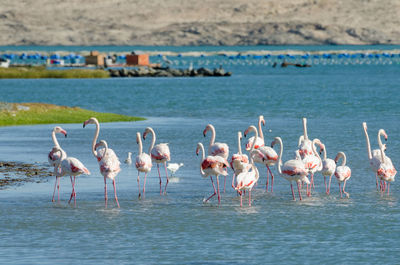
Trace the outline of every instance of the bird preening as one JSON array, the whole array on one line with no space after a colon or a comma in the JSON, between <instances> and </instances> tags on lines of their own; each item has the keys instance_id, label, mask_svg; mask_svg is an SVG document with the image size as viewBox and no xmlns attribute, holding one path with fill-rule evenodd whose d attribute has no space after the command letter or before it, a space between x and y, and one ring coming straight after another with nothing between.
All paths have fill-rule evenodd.
<instances>
[{"instance_id":1,"label":"bird preening","mask_svg":"<svg viewBox=\"0 0 400 265\"><path fill-rule=\"evenodd\" d=\"M252 205L252 192L256 187L261 175L266 174L266 185L265 192L273 193L274 179L272 169L276 168L277 175L289 181L293 201L297 200L292 183L296 183L299 200L303 200L303 193L309 198L316 189L316 175L320 173L324 177L325 195L330 196L332 175L336 177L339 187L340 198L349 198L350 194L346 190L346 186L353 173L347 163L347 156L343 151L339 151L334 159L328 158L326 145L319 138L309 139L307 128L307 118L302 119L303 131L298 140L298 147L295 151L295 157L282 162L283 152L283 141L281 137L275 136L270 145L266 145L262 129L265 124L264 115L259 115L258 126L250 125L243 131L237 132L237 142L238 152L232 155L228 163L229 147L227 143L215 142L216 130L212 124L208 124L203 131L204 138L210 130L211 136L206 151L202 142L198 142L196 146L196 154L201 156L200 161L200 175L204 178L210 178L212 186L213 193L202 201L207 204L216 194L219 206L221 202L221 194L219 177L224 175L224 186L223 193L225 193L226 178L231 167L233 172L231 186L240 197L240 206L243 207L242 198L248 192L248 206ZM176 173L185 164L181 163L170 163L171 157L169 143L156 143L156 134L153 128L147 127L141 135L140 131L136 133L137 154L135 158L135 165L137 173L138 199L145 199L147 177L154 163L157 165L160 195L166 194L170 178L177 178ZM61 134L67 137L67 131L59 126L55 126L50 134L54 145L48 155L48 161L51 166L56 177L52 199L55 203L55 194L58 190L58 203L60 199L60 178L66 175L70 176L72 190L68 203L73 199L76 206L76 177L83 174L88 175L91 173L78 158L71 157L62 149L55 135ZM105 140L98 140L100 131L100 122L93 117L83 122L83 128L90 124L95 124L95 131L91 144L90 150L99 165L99 170L104 180L104 199L106 209L108 204L108 197L107 180L112 182L116 207L120 207L117 194L116 181L121 168L121 164L117 155ZM388 145L382 143L382 136L387 142L388 136L384 129L378 130L377 138L379 148L371 150L370 142L367 130L367 125L364 121L362 125L366 139L367 147L367 158L375 176L376 187L379 192L389 195L390 185L394 180L397 173L392 161L386 153ZM247 137L250 133L254 134L245 142L245 149L249 154L242 153L242 136ZM148 135L152 136L147 153L143 149L143 144ZM165 167L165 186L162 185L162 178L160 170L160 163ZM123 161L129 166L132 162L132 152L128 152L128 157ZM140 173L144 173L143 183L141 187ZM259 171L257 164L261 165L265 169ZM275 149L279 144L279 150ZM337 164L341 160L341 164Z\"/></svg>"}]
</instances>

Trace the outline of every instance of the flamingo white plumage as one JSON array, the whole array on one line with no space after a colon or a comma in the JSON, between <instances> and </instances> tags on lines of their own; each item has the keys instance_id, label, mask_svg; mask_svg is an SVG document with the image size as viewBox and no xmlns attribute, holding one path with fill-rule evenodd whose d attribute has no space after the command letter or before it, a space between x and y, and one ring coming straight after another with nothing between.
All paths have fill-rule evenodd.
<instances>
[{"instance_id":1,"label":"flamingo white plumage","mask_svg":"<svg viewBox=\"0 0 400 265\"><path fill-rule=\"evenodd\" d=\"M141 197L140 178L140 172L144 172L145 173L143 187L143 198L145 195L145 187L147 174L151 171L152 165L152 161L150 155L144 152L143 153L143 149L140 132L136 132L136 139L138 146L138 155L136 156L135 165L138 171L138 175L137 179L139 195L138 194L139 199Z\"/></svg>"},{"instance_id":2,"label":"flamingo white plumage","mask_svg":"<svg viewBox=\"0 0 400 265\"><path fill-rule=\"evenodd\" d=\"M234 172L232 176L232 186L235 190L235 186L234 181L236 176L241 173L248 170L249 168L249 160L247 155L246 154L242 154L241 145L242 134L239 130L238 133L238 153L232 155L230 164Z\"/></svg>"},{"instance_id":3,"label":"flamingo white plumage","mask_svg":"<svg viewBox=\"0 0 400 265\"><path fill-rule=\"evenodd\" d=\"M300 200L302 200L300 189L300 184L303 180L306 184L310 184L308 177L307 179L308 172L305 167L303 162L299 159L294 159L286 161L282 166L283 143L281 137L275 137L273 142L270 144L272 148L276 143L280 143L280 151L278 157L278 172L280 176L284 178L290 182L291 189L293 200L297 200L295 198L292 181L296 181L298 190Z\"/></svg>"},{"instance_id":4,"label":"flamingo white plumage","mask_svg":"<svg viewBox=\"0 0 400 265\"><path fill-rule=\"evenodd\" d=\"M62 128L58 126L54 127L51 134L54 145L51 151L49 152L48 157L48 161L50 165L54 167L54 175L57 176L58 170L59 172L61 159L62 156L67 157L67 155L65 151L61 148L58 141L56 137L56 133L62 133L66 138L67 136L67 132ZM53 193L52 202L56 201L54 200L56 188L57 186L58 194L58 202L59 200L59 185L60 185L59 181L60 179L56 177L56 181L55 184Z\"/></svg>"},{"instance_id":5,"label":"flamingo white plumage","mask_svg":"<svg viewBox=\"0 0 400 265\"><path fill-rule=\"evenodd\" d=\"M149 148L149 154L150 154L153 161L156 162L159 175L160 191L160 196L162 193L162 189L161 184L162 186L161 176L159 168L159 164L163 162L165 170L166 176L166 183L164 191L164 194L166 194L167 184L168 186L169 181L166 163L168 161L170 161L170 151L169 147L167 143L162 143L155 145L156 137L156 135L154 131L151 127L147 127L144 133L143 134L143 138L145 141L147 134L151 133L152 135L152 140L151 144Z\"/></svg>"},{"instance_id":6,"label":"flamingo white plumage","mask_svg":"<svg viewBox=\"0 0 400 265\"><path fill-rule=\"evenodd\" d=\"M99 164L100 168L100 172L104 178L105 189L104 187L105 207L107 207L108 198L107 193L107 182L106 184L107 177L113 181L114 192L114 196L118 207L120 207L119 204L116 192L115 178L120 171L121 170L120 166L120 162L114 151L108 147L107 143L103 140L97 143L98 135L99 137L100 126L98 121L94 116L83 123L83 129L89 124L95 124L96 128L92 143L92 152ZM104 147L98 151L96 149L100 147Z\"/></svg>"},{"instance_id":7,"label":"flamingo white plumage","mask_svg":"<svg viewBox=\"0 0 400 265\"><path fill-rule=\"evenodd\" d=\"M316 150L315 145L316 143L321 144L321 141L318 139L314 139L311 144L313 154L312 152L311 156L310 154L303 157L302 162L304 163L305 167L308 172L310 176L311 185L309 189L307 184L307 196L311 196L311 189L314 188L314 175L317 171L321 171L322 169L322 161L317 151Z\"/></svg>"},{"instance_id":8,"label":"flamingo white plumage","mask_svg":"<svg viewBox=\"0 0 400 265\"><path fill-rule=\"evenodd\" d=\"M321 144L321 147L320 152L324 151L323 152L322 168L321 172L324 177L324 182L326 190L326 194L328 194L329 196L330 191L331 179L335 172L336 168L336 164L334 160L329 158L327 158L327 152L326 148L324 144ZM326 177L329 176L329 184L327 185L326 181Z\"/></svg>"},{"instance_id":9,"label":"flamingo white plumage","mask_svg":"<svg viewBox=\"0 0 400 265\"><path fill-rule=\"evenodd\" d=\"M71 182L72 186L72 190L70 198L68 202L69 204L71 201L73 197L74 199L74 204L76 207L76 195L75 188L76 176L83 174L90 175L90 171L83 165L83 163L76 158L72 157L67 157L65 156L65 152L62 152L60 147L55 147L55 150L61 152L61 159L60 165L60 169L57 173L56 178L58 179L62 177L62 176L69 175L70 177ZM73 180L72 178L73 175Z\"/></svg>"},{"instance_id":10,"label":"flamingo white plumage","mask_svg":"<svg viewBox=\"0 0 400 265\"><path fill-rule=\"evenodd\" d=\"M382 183L381 184L381 191L384 192L387 188L387 193L389 196L390 187L390 183L394 181L397 171L394 166L390 158L388 158L385 154L384 148L385 147L381 146L381 158L383 162L381 163L377 172L378 177L384 182Z\"/></svg>"},{"instance_id":11,"label":"flamingo white plumage","mask_svg":"<svg viewBox=\"0 0 400 265\"><path fill-rule=\"evenodd\" d=\"M255 147L253 148L257 149L260 147L265 145L264 135L263 134L261 125L265 126L265 122L263 114L259 116L258 125L258 134L259 134L257 138L255 138L255 136L250 137L247 142L246 145L246 151L250 151L253 143L255 140Z\"/></svg>"},{"instance_id":12,"label":"flamingo white plumage","mask_svg":"<svg viewBox=\"0 0 400 265\"><path fill-rule=\"evenodd\" d=\"M267 168L267 173L266 190L268 191L269 180L268 173L268 171L271 176L271 192L273 192L273 187L274 177L269 167L275 165L278 160L278 156L275 150L269 146L262 146L257 149L253 148L250 154L255 163L264 164ZM249 132L254 132L255 134L256 140L258 136L258 131L254 125L252 125L248 127L244 133L245 138Z\"/></svg>"},{"instance_id":13,"label":"flamingo white plumage","mask_svg":"<svg viewBox=\"0 0 400 265\"><path fill-rule=\"evenodd\" d=\"M307 124L307 119L305 118L302 119L303 123L303 135L299 137L299 144L298 149L299 147L299 153L302 159L304 159L305 156L314 154L313 153L312 148L312 141L308 139Z\"/></svg>"},{"instance_id":14,"label":"flamingo white plumage","mask_svg":"<svg viewBox=\"0 0 400 265\"><path fill-rule=\"evenodd\" d=\"M207 132L211 130L211 136L208 151L208 155L216 156L220 156L227 160L229 156L229 146L225 143L215 142L216 134L215 128L212 124L208 124L205 128L203 132L203 136L206 137ZM224 193L225 191L226 181L226 177L225 175L224 182Z\"/></svg>"},{"instance_id":15,"label":"flamingo white plumage","mask_svg":"<svg viewBox=\"0 0 400 265\"><path fill-rule=\"evenodd\" d=\"M349 199L349 193L345 192L345 187L348 180L350 179L351 175L351 169L347 166L346 165L346 156L344 152L338 152L338 153L334 160L336 164L341 157L342 159L342 163L341 165L336 167L335 174L339 184L339 188L341 199L342 197L342 191ZM341 188L341 184L343 181L343 188Z\"/></svg>"},{"instance_id":16,"label":"flamingo white plumage","mask_svg":"<svg viewBox=\"0 0 400 265\"><path fill-rule=\"evenodd\" d=\"M227 176L227 169L229 166L228 161L224 158L220 156L213 156L209 155L205 157L204 147L202 143L197 143L196 154L197 156L201 150L202 156L200 162L200 173L203 178L210 177L214 191L214 193L202 202L208 202L213 196L217 195L218 199L218 204L220 204L220 200L219 179L219 175ZM215 176L217 181L217 190L216 190L212 176Z\"/></svg>"}]
</instances>

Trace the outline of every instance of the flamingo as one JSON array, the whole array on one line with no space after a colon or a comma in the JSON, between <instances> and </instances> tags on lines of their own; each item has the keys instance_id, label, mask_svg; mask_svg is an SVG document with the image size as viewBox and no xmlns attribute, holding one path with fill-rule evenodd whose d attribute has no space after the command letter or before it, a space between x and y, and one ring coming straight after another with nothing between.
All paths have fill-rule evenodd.
<instances>
[{"instance_id":1,"label":"flamingo","mask_svg":"<svg viewBox=\"0 0 400 265\"><path fill-rule=\"evenodd\" d=\"M57 126L55 127L54 127L51 134L54 145L54 146L48 155L48 161L50 165L54 167L54 175L58 176L57 175L57 173L59 169L62 155L64 155L64 157L68 157L65 151L61 148L56 137L56 133L60 133L64 134L65 137L67 137L67 132L62 128L58 126ZM56 177L56 180L53 193L52 202L56 201L54 200L56 188L57 186L58 194L58 202L59 200L59 187L60 183L59 182L59 178Z\"/></svg>"},{"instance_id":2,"label":"flamingo","mask_svg":"<svg viewBox=\"0 0 400 265\"><path fill-rule=\"evenodd\" d=\"M140 172L145 172L144 182L143 187L143 198L145 195L145 187L147 174L151 171L152 165L152 161L150 155L144 152L142 152L142 144L140 132L136 132L136 140L138 145L138 149L139 151L137 156L136 157L136 161L135 165L138 171L138 175L137 179L139 194L139 198L141 197L140 188L140 180L139 175L140 177Z\"/></svg>"},{"instance_id":3,"label":"flamingo","mask_svg":"<svg viewBox=\"0 0 400 265\"><path fill-rule=\"evenodd\" d=\"M132 164L132 157L131 159L132 152L128 152L128 156L125 160L124 163L128 164L128 165Z\"/></svg>"},{"instance_id":4,"label":"flamingo","mask_svg":"<svg viewBox=\"0 0 400 265\"><path fill-rule=\"evenodd\" d=\"M268 146L262 146L257 149L254 149L250 152L250 156L255 160L255 163L259 163L265 165L267 168L267 173L266 190L268 191L269 180L268 173L269 172L271 176L271 192L273 192L273 185L274 177L269 167L275 165L278 159L278 155L274 149ZM244 133L245 138L249 132L254 132L255 134L255 139L257 139L258 135L257 128L253 125L248 127L246 131Z\"/></svg>"},{"instance_id":5,"label":"flamingo","mask_svg":"<svg viewBox=\"0 0 400 265\"><path fill-rule=\"evenodd\" d=\"M167 168L171 173L171 176L175 176L173 175L178 171L180 167L184 166L184 164L182 163L168 163Z\"/></svg>"},{"instance_id":6,"label":"flamingo","mask_svg":"<svg viewBox=\"0 0 400 265\"><path fill-rule=\"evenodd\" d=\"M208 201L217 194L218 200L218 204L220 204L220 200L219 179L219 175L227 176L227 169L229 166L228 161L222 157L218 156L213 156L209 155L205 157L204 147L202 143L198 143L196 150L196 155L198 155L200 150L202 151L202 157L200 163L200 173L203 178L210 177L214 191L212 195L203 201L204 202ZM217 190L216 190L212 176L215 176L217 181Z\"/></svg>"},{"instance_id":7,"label":"flamingo","mask_svg":"<svg viewBox=\"0 0 400 265\"><path fill-rule=\"evenodd\" d=\"M246 154L242 154L241 145L242 134L239 130L238 133L238 153L232 155L230 164L231 166L234 171L234 173L232 177L232 186L235 190L234 180L237 175L248 170L249 162L248 156Z\"/></svg>"},{"instance_id":8,"label":"flamingo","mask_svg":"<svg viewBox=\"0 0 400 265\"><path fill-rule=\"evenodd\" d=\"M320 152L323 151L324 153L322 163L322 168L321 172L324 177L324 182L326 190L326 194L328 194L329 196L330 191L331 179L335 172L336 168L336 164L334 160L329 158L327 158L327 153L326 148L324 144L321 144L321 147ZM329 176L329 184L327 185L326 181L326 177Z\"/></svg>"},{"instance_id":9,"label":"flamingo","mask_svg":"<svg viewBox=\"0 0 400 265\"><path fill-rule=\"evenodd\" d=\"M253 143L255 139L256 141L255 149L259 149L258 148L265 145L264 136L262 131L262 127L261 125L265 126L265 123L264 116L260 114L258 124L258 129L259 137L256 138L253 136L248 139L246 146L246 151L250 151Z\"/></svg>"},{"instance_id":10,"label":"flamingo","mask_svg":"<svg viewBox=\"0 0 400 265\"><path fill-rule=\"evenodd\" d=\"M383 181L384 181L383 185L381 185L381 191L385 191L385 190L387 186L387 193L389 196L390 184L390 183L394 181L397 172L395 168L392 163L390 158L386 157L384 150L384 146L381 146L380 150L381 152L381 158L383 162L381 163L377 172L378 177Z\"/></svg>"},{"instance_id":11,"label":"flamingo","mask_svg":"<svg viewBox=\"0 0 400 265\"><path fill-rule=\"evenodd\" d=\"M338 160L341 158L343 159L342 162L341 166L337 166L335 171L335 175L338 181L339 185L339 189L341 198L342 198L342 192L347 196L345 197L349 198L349 193L345 192L345 190L346 182L350 179L351 175L351 169L347 166L346 165L346 156L344 152L338 152L338 153L334 160L337 165ZM343 187L341 190L341 184L343 181Z\"/></svg>"},{"instance_id":12,"label":"flamingo","mask_svg":"<svg viewBox=\"0 0 400 265\"><path fill-rule=\"evenodd\" d=\"M61 151L63 150L59 147L54 147L55 151L60 152L61 154L61 161L59 165L60 169L57 173L56 178L58 179L63 176L68 175L70 176L72 187L72 192L70 198L68 202L69 204L71 201L73 197L74 199L74 204L76 207L76 197L75 186L76 176L83 174L90 175L90 171L76 158L72 157L66 157L66 153ZM74 177L72 180L72 176Z\"/></svg>"},{"instance_id":13,"label":"flamingo","mask_svg":"<svg viewBox=\"0 0 400 265\"><path fill-rule=\"evenodd\" d=\"M310 175L311 179L311 184L314 189L314 175L317 171L321 171L322 169L322 162L320 157L317 151L316 150L315 145L317 142L320 146L322 142L318 139L314 139L311 144L312 150L312 155L307 155L301 160L304 164L306 169ZM307 185L307 195L310 196L311 194L311 185L309 190Z\"/></svg>"},{"instance_id":14,"label":"flamingo","mask_svg":"<svg viewBox=\"0 0 400 265\"><path fill-rule=\"evenodd\" d=\"M253 158L251 156L250 161L250 165L248 164L246 165L246 170L242 170L237 176L236 178L237 182L237 186L235 188L240 194L240 205L242 208L242 199L244 191L249 191L249 206L251 206L251 193L252 189L257 182L259 178L259 173L257 167L255 166ZM252 144L251 150L250 152L254 154L254 149L257 141L253 141ZM252 170L248 170L247 167L251 166Z\"/></svg>"},{"instance_id":15,"label":"flamingo","mask_svg":"<svg viewBox=\"0 0 400 265\"><path fill-rule=\"evenodd\" d=\"M369 138L367 131L367 126L366 122L362 123L366 139L367 149L367 153L369 161L371 168L375 173L376 179L376 187L378 191L378 176L377 172L380 167L380 165L383 161L381 159L382 157L380 153L380 149L376 149L371 152L371 150ZM385 136L385 140L387 140L387 136L385 131L381 128L378 132L378 140L379 148L383 147L386 148L386 145L383 145L381 141L381 135Z\"/></svg>"},{"instance_id":16,"label":"flamingo","mask_svg":"<svg viewBox=\"0 0 400 265\"><path fill-rule=\"evenodd\" d=\"M166 194L167 184L168 186L169 181L167 169L166 164L167 161L170 161L170 152L169 147L167 143L162 143L155 145L156 137L156 135L154 131L151 127L147 127L144 132L143 135L143 139L145 140L148 133L152 133L152 140L151 144L149 148L149 154L150 154L153 161L156 162L159 175L160 191L160 196L162 193L162 188L161 184L162 184L160 171L159 166L160 163L163 163L165 168L166 178L166 183L164 191L164 194Z\"/></svg>"},{"instance_id":17,"label":"flamingo","mask_svg":"<svg viewBox=\"0 0 400 265\"><path fill-rule=\"evenodd\" d=\"M120 208L116 192L115 181L116 176L120 171L120 162L114 151L111 148L110 149L105 141L100 141L97 145L97 140L99 135L100 127L98 120L93 117L83 122L83 129L89 124L96 124L96 130L93 138L92 145L92 152L98 162L100 167L100 171L104 178L105 190L105 207L107 207L107 203L108 199L107 194L107 186L106 179L108 178L113 181L114 191L114 196L118 207ZM101 150L97 151L97 148L101 146L105 147Z\"/></svg>"},{"instance_id":18,"label":"flamingo","mask_svg":"<svg viewBox=\"0 0 400 265\"><path fill-rule=\"evenodd\" d=\"M313 153L311 143L312 145L312 141L310 139L309 141L307 130L307 119L305 118L303 118L303 135L299 137L299 144L298 146L300 155L303 160L306 155L312 155Z\"/></svg>"},{"instance_id":19,"label":"flamingo","mask_svg":"<svg viewBox=\"0 0 400 265\"><path fill-rule=\"evenodd\" d=\"M206 137L207 132L210 130L212 134L210 140L208 151L208 155L216 156L220 156L227 160L229 156L229 146L225 143L223 143L215 142L216 134L215 128L212 124L208 124L204 130L203 133L204 137ZM225 192L226 181L226 177L225 175L224 182L224 194Z\"/></svg>"},{"instance_id":20,"label":"flamingo","mask_svg":"<svg viewBox=\"0 0 400 265\"><path fill-rule=\"evenodd\" d=\"M276 143L280 143L280 151L278 157L278 172L280 176L284 178L290 182L291 189L293 200L297 200L295 198L292 181L296 181L298 190L300 200L302 200L300 189L300 185L301 181L305 182L306 184L310 184L308 177L307 179L308 172L305 167L303 162L298 159L287 160L282 166L282 161L283 145L281 137L275 137L273 142L270 144L272 148Z\"/></svg>"}]
</instances>

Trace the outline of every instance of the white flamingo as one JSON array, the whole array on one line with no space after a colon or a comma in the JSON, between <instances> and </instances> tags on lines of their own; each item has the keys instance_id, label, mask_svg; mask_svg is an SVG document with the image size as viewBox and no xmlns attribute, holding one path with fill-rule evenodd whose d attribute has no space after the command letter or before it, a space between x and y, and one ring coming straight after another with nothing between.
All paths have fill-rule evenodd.
<instances>
[{"instance_id":1,"label":"white flamingo","mask_svg":"<svg viewBox=\"0 0 400 265\"><path fill-rule=\"evenodd\" d=\"M238 132L238 153L232 155L230 164L234 172L233 176L232 177L232 186L235 190L235 186L234 181L236 176L241 173L248 170L249 164L249 160L247 155L246 154L242 154L241 144L242 134L239 130Z\"/></svg>"},{"instance_id":2,"label":"white flamingo","mask_svg":"<svg viewBox=\"0 0 400 265\"><path fill-rule=\"evenodd\" d=\"M268 171L271 176L271 192L273 192L273 187L274 177L269 167L275 165L278 160L278 156L275 150L269 146L262 146L257 149L253 149L250 154L250 157L257 163L265 165L267 168L267 173L266 190L268 191L269 180L268 173ZM244 133L245 138L249 132L254 132L255 134L255 139L257 139L258 135L258 131L254 125L250 125Z\"/></svg>"},{"instance_id":3,"label":"white flamingo","mask_svg":"<svg viewBox=\"0 0 400 265\"><path fill-rule=\"evenodd\" d=\"M65 152L61 152L62 151L60 147L54 147L56 151L60 152L61 156L60 169L57 173L56 178L58 179L62 177L62 176L69 175L70 177L71 182L72 186L72 190L70 198L68 202L69 204L71 201L73 197L74 199L74 204L76 207L76 197L75 186L76 176L83 174L90 175L90 173L88 169L76 158L72 157L67 157L65 156ZM74 177L72 180L72 176Z\"/></svg>"},{"instance_id":4,"label":"white flamingo","mask_svg":"<svg viewBox=\"0 0 400 265\"><path fill-rule=\"evenodd\" d=\"M263 134L261 125L265 126L265 122L263 114L259 116L258 125L258 133L260 135L256 138L253 136L249 138L246 144L246 151L250 151L254 140L256 140L255 147L255 149L259 149L258 148L265 145L264 135Z\"/></svg>"},{"instance_id":5,"label":"white flamingo","mask_svg":"<svg viewBox=\"0 0 400 265\"><path fill-rule=\"evenodd\" d=\"M107 143L103 140L97 143L98 135L99 137L100 126L98 120L93 117L84 122L83 125L84 129L88 124L95 124L96 128L92 143L92 152L98 162L100 167L100 171L104 178L105 189L104 190L105 203L105 207L107 207L108 198L107 193L107 186L106 179L108 178L113 181L114 192L114 196L118 207L120 207L119 204L116 192L115 178L120 171L121 170L120 166L120 162L114 151L108 147ZM105 147L101 149L102 150L97 151L97 147Z\"/></svg>"},{"instance_id":6,"label":"white flamingo","mask_svg":"<svg viewBox=\"0 0 400 265\"><path fill-rule=\"evenodd\" d=\"M292 181L296 181L300 200L302 200L300 189L300 184L303 180L306 184L310 184L308 177L307 179L308 172L305 167L303 162L298 159L287 160L282 166L282 162L283 146L282 139L279 137L275 137L274 141L271 144L272 148L276 143L280 143L280 151L278 157L278 172L280 176L284 178L290 182L293 200L297 200L295 198Z\"/></svg>"},{"instance_id":7,"label":"white flamingo","mask_svg":"<svg viewBox=\"0 0 400 265\"><path fill-rule=\"evenodd\" d=\"M136 139L138 146L138 155L136 156L135 165L138 171L137 183L138 183L139 198L141 197L140 178L140 172L144 172L145 173L143 187L143 198L145 195L145 187L147 174L151 171L152 165L152 161L150 155L144 152L143 153L143 149L140 132L136 132Z\"/></svg>"},{"instance_id":8,"label":"white flamingo","mask_svg":"<svg viewBox=\"0 0 400 265\"><path fill-rule=\"evenodd\" d=\"M66 138L67 136L67 132L62 128L58 126L57 126L55 127L54 127L51 134L54 145L54 146L48 155L48 161L50 165L54 167L54 175L57 176L58 170L59 172L61 159L62 156L67 157L67 155L65 151L61 148L58 141L56 137L56 133L62 133ZM60 179L56 177L56 182L55 182L52 200L52 202L56 201L54 200L56 188L57 186L58 194L58 202L59 200L59 187L60 183L59 181Z\"/></svg>"},{"instance_id":9,"label":"white flamingo","mask_svg":"<svg viewBox=\"0 0 400 265\"><path fill-rule=\"evenodd\" d=\"M320 152L322 151L324 152L323 157L322 164L322 168L321 172L324 177L324 182L326 190L326 194L329 194L330 192L331 179L335 172L336 168L336 164L334 160L329 158L327 158L327 152L326 148L324 144L321 144L322 148L321 147ZM326 181L326 177L329 176L329 184L327 185Z\"/></svg>"},{"instance_id":10,"label":"white flamingo","mask_svg":"<svg viewBox=\"0 0 400 265\"><path fill-rule=\"evenodd\" d=\"M335 174L339 184L339 188L341 199L342 197L342 191L349 199L349 193L345 192L345 187L348 180L350 179L351 175L351 169L347 166L346 165L346 156L344 152L339 152L335 158L334 160L336 164L341 157L343 159L341 165L336 167ZM341 190L341 184L343 181L343 187Z\"/></svg>"},{"instance_id":11,"label":"white flamingo","mask_svg":"<svg viewBox=\"0 0 400 265\"><path fill-rule=\"evenodd\" d=\"M156 162L159 175L160 191L160 196L162 193L162 189L161 184L162 186L161 176L159 166L160 163L163 163L165 168L166 178L166 186L165 184L164 194L166 194L167 184L168 186L169 181L167 169L166 164L167 161L170 161L170 151L169 147L167 143L162 143L155 145L156 139L156 135L154 131L151 127L147 127L144 132L143 135L143 139L145 140L148 133L152 133L152 140L151 144L149 148L149 152L153 161Z\"/></svg>"},{"instance_id":12,"label":"white flamingo","mask_svg":"<svg viewBox=\"0 0 400 265\"><path fill-rule=\"evenodd\" d=\"M227 160L220 156L213 156L209 155L205 157L204 147L202 143L197 143L196 154L197 156L201 150L202 154L200 165L200 173L203 178L210 177L214 191L214 193L203 201L205 202L209 201L213 196L217 195L218 199L218 204L220 204L220 200L219 179L219 175L227 176L227 169L229 165ZM217 181L217 190L216 190L212 176L215 176Z\"/></svg>"},{"instance_id":13,"label":"white flamingo","mask_svg":"<svg viewBox=\"0 0 400 265\"><path fill-rule=\"evenodd\" d=\"M314 188L314 177L315 173L322 170L322 161L317 151L316 152L315 144L321 144L321 141L318 139L314 139L311 144L312 150L312 154L306 155L302 160L303 164L304 163L305 167L308 172L310 176L311 185L309 189L307 185L307 196L311 196L311 188Z\"/></svg>"},{"instance_id":14,"label":"white flamingo","mask_svg":"<svg viewBox=\"0 0 400 265\"><path fill-rule=\"evenodd\" d=\"M309 141L307 130L307 119L305 118L302 119L303 123L303 135L299 137L299 147L298 145L300 155L303 160L304 158L304 157L308 155L312 155L313 153L311 143L312 145L312 141L310 139Z\"/></svg>"},{"instance_id":15,"label":"white flamingo","mask_svg":"<svg viewBox=\"0 0 400 265\"><path fill-rule=\"evenodd\" d=\"M389 196L390 184L390 183L394 181L397 171L394 166L390 158L386 157L383 146L381 146L381 158L383 162L380 165L378 171L377 169L377 174L378 176L384 183L381 184L381 190L383 193L387 187L387 193Z\"/></svg>"}]
</instances>

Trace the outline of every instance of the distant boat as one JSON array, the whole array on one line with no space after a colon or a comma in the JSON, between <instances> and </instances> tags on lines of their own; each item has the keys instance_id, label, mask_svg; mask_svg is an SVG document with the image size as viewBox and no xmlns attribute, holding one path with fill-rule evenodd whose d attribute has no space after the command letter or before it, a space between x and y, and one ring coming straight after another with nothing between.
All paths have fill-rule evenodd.
<instances>
[{"instance_id":1,"label":"distant boat","mask_svg":"<svg viewBox=\"0 0 400 265\"><path fill-rule=\"evenodd\" d=\"M0 58L0 67L7 68L9 67L10 61L11 60Z\"/></svg>"}]
</instances>

